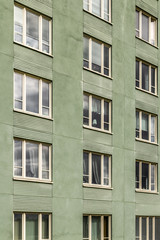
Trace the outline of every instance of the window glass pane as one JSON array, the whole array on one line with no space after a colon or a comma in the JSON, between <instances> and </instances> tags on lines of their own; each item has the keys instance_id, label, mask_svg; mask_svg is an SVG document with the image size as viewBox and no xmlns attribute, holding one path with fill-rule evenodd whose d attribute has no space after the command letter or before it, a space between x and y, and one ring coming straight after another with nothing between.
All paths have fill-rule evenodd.
<instances>
[{"instance_id":1,"label":"window glass pane","mask_svg":"<svg viewBox=\"0 0 160 240\"><path fill-rule=\"evenodd\" d=\"M139 162L136 162L136 188L139 188Z\"/></svg>"},{"instance_id":2,"label":"window glass pane","mask_svg":"<svg viewBox=\"0 0 160 240\"><path fill-rule=\"evenodd\" d=\"M155 189L155 175L156 165L151 164L151 190L154 191Z\"/></svg>"},{"instance_id":3,"label":"window glass pane","mask_svg":"<svg viewBox=\"0 0 160 240\"><path fill-rule=\"evenodd\" d=\"M42 114L48 116L49 114L49 83L43 81L42 84Z\"/></svg>"},{"instance_id":4,"label":"window glass pane","mask_svg":"<svg viewBox=\"0 0 160 240\"><path fill-rule=\"evenodd\" d=\"M101 16L101 0L92 0L92 13L98 15L96 16Z\"/></svg>"},{"instance_id":5,"label":"window glass pane","mask_svg":"<svg viewBox=\"0 0 160 240\"><path fill-rule=\"evenodd\" d=\"M89 10L89 0L83 0L83 6L84 10L90 11Z\"/></svg>"},{"instance_id":6,"label":"window glass pane","mask_svg":"<svg viewBox=\"0 0 160 240\"><path fill-rule=\"evenodd\" d=\"M43 145L42 146L42 178L47 179L49 178L49 146Z\"/></svg>"},{"instance_id":7,"label":"window glass pane","mask_svg":"<svg viewBox=\"0 0 160 240\"><path fill-rule=\"evenodd\" d=\"M36 178L40 177L38 175L39 166L38 162L39 156L39 145L35 143L27 142L26 143L26 177L32 177Z\"/></svg>"},{"instance_id":8,"label":"window glass pane","mask_svg":"<svg viewBox=\"0 0 160 240\"><path fill-rule=\"evenodd\" d=\"M47 214L42 214L42 239L49 239L49 215Z\"/></svg>"},{"instance_id":9,"label":"window glass pane","mask_svg":"<svg viewBox=\"0 0 160 240\"><path fill-rule=\"evenodd\" d=\"M109 217L108 216L104 216L104 238L107 239L109 238Z\"/></svg>"},{"instance_id":10,"label":"window glass pane","mask_svg":"<svg viewBox=\"0 0 160 240\"><path fill-rule=\"evenodd\" d=\"M92 236L92 240L101 240L101 218L98 216L92 216L92 230L91 234Z\"/></svg>"},{"instance_id":11,"label":"window glass pane","mask_svg":"<svg viewBox=\"0 0 160 240\"><path fill-rule=\"evenodd\" d=\"M108 156L104 156L104 167L103 165L104 171L104 185L109 185L109 157Z\"/></svg>"},{"instance_id":12,"label":"window glass pane","mask_svg":"<svg viewBox=\"0 0 160 240\"><path fill-rule=\"evenodd\" d=\"M149 164L143 163L142 164L142 189L149 189Z\"/></svg>"},{"instance_id":13,"label":"window glass pane","mask_svg":"<svg viewBox=\"0 0 160 240\"><path fill-rule=\"evenodd\" d=\"M31 112L38 113L39 113L39 80L37 79L32 78L28 76L26 78L26 110Z\"/></svg>"},{"instance_id":14,"label":"window glass pane","mask_svg":"<svg viewBox=\"0 0 160 240\"><path fill-rule=\"evenodd\" d=\"M148 127L149 123L148 118L149 118L148 114L146 114L142 112L142 139L149 140L149 136Z\"/></svg>"},{"instance_id":15,"label":"window glass pane","mask_svg":"<svg viewBox=\"0 0 160 240\"><path fill-rule=\"evenodd\" d=\"M139 239L139 217L136 217L136 239Z\"/></svg>"},{"instance_id":16,"label":"window glass pane","mask_svg":"<svg viewBox=\"0 0 160 240\"><path fill-rule=\"evenodd\" d=\"M160 240L160 218L159 217L155 217L155 240Z\"/></svg>"},{"instance_id":17,"label":"window glass pane","mask_svg":"<svg viewBox=\"0 0 160 240\"><path fill-rule=\"evenodd\" d=\"M42 51L47 52L45 53L49 53L49 21L47 19L43 18L42 19Z\"/></svg>"},{"instance_id":18,"label":"window glass pane","mask_svg":"<svg viewBox=\"0 0 160 240\"><path fill-rule=\"evenodd\" d=\"M89 68L89 39L85 37L83 39L83 66Z\"/></svg>"},{"instance_id":19,"label":"window glass pane","mask_svg":"<svg viewBox=\"0 0 160 240\"><path fill-rule=\"evenodd\" d=\"M151 142L155 142L155 117L153 116L151 116Z\"/></svg>"},{"instance_id":20,"label":"window glass pane","mask_svg":"<svg viewBox=\"0 0 160 240\"><path fill-rule=\"evenodd\" d=\"M14 240L22 240L22 214L14 214Z\"/></svg>"},{"instance_id":21,"label":"window glass pane","mask_svg":"<svg viewBox=\"0 0 160 240\"><path fill-rule=\"evenodd\" d=\"M144 40L149 41L149 17L143 14L142 15L142 37Z\"/></svg>"},{"instance_id":22,"label":"window glass pane","mask_svg":"<svg viewBox=\"0 0 160 240\"><path fill-rule=\"evenodd\" d=\"M108 76L109 74L109 46L108 48L105 44L104 47L104 74Z\"/></svg>"},{"instance_id":23,"label":"window glass pane","mask_svg":"<svg viewBox=\"0 0 160 240\"><path fill-rule=\"evenodd\" d=\"M14 7L14 40L21 43L23 42L23 9L19 7L15 6Z\"/></svg>"},{"instance_id":24,"label":"window glass pane","mask_svg":"<svg viewBox=\"0 0 160 240\"><path fill-rule=\"evenodd\" d=\"M83 152L83 183L88 183L89 181L89 154L87 152Z\"/></svg>"},{"instance_id":25,"label":"window glass pane","mask_svg":"<svg viewBox=\"0 0 160 240\"><path fill-rule=\"evenodd\" d=\"M105 130L109 130L109 102L105 101L104 102L104 128Z\"/></svg>"},{"instance_id":26,"label":"window glass pane","mask_svg":"<svg viewBox=\"0 0 160 240\"><path fill-rule=\"evenodd\" d=\"M18 140L15 140L14 143L14 176L22 176L22 141Z\"/></svg>"},{"instance_id":27,"label":"window glass pane","mask_svg":"<svg viewBox=\"0 0 160 240\"><path fill-rule=\"evenodd\" d=\"M88 125L89 125L89 96L87 95L83 95L83 124Z\"/></svg>"},{"instance_id":28,"label":"window glass pane","mask_svg":"<svg viewBox=\"0 0 160 240\"><path fill-rule=\"evenodd\" d=\"M100 155L92 154L92 184L101 184L101 157Z\"/></svg>"},{"instance_id":29,"label":"window glass pane","mask_svg":"<svg viewBox=\"0 0 160 240\"><path fill-rule=\"evenodd\" d=\"M154 239L152 238L153 232L152 219L152 217L149 217L149 240L150 240Z\"/></svg>"},{"instance_id":30,"label":"window glass pane","mask_svg":"<svg viewBox=\"0 0 160 240\"><path fill-rule=\"evenodd\" d=\"M109 21L109 0L104 0L104 19L108 21Z\"/></svg>"},{"instance_id":31,"label":"window glass pane","mask_svg":"<svg viewBox=\"0 0 160 240\"><path fill-rule=\"evenodd\" d=\"M149 89L149 66L143 63L142 64L142 89L144 89L148 91Z\"/></svg>"},{"instance_id":32,"label":"window glass pane","mask_svg":"<svg viewBox=\"0 0 160 240\"><path fill-rule=\"evenodd\" d=\"M88 216L83 216L83 238L89 238L89 227L88 220Z\"/></svg>"},{"instance_id":33,"label":"window glass pane","mask_svg":"<svg viewBox=\"0 0 160 240\"><path fill-rule=\"evenodd\" d=\"M146 218L144 217L142 217L142 240L147 240L146 226Z\"/></svg>"},{"instance_id":34,"label":"window glass pane","mask_svg":"<svg viewBox=\"0 0 160 240\"><path fill-rule=\"evenodd\" d=\"M154 93L155 93L155 68L151 67L151 92Z\"/></svg>"},{"instance_id":35,"label":"window glass pane","mask_svg":"<svg viewBox=\"0 0 160 240\"><path fill-rule=\"evenodd\" d=\"M92 126L97 128L101 128L101 100L94 97L92 97Z\"/></svg>"},{"instance_id":36,"label":"window glass pane","mask_svg":"<svg viewBox=\"0 0 160 240\"><path fill-rule=\"evenodd\" d=\"M139 134L139 111L136 111L136 137L139 138L140 137Z\"/></svg>"},{"instance_id":37,"label":"window glass pane","mask_svg":"<svg viewBox=\"0 0 160 240\"><path fill-rule=\"evenodd\" d=\"M18 73L15 73L14 76L14 101L15 99L14 104L15 108L22 109L22 99L23 101L22 94L22 87L23 79L23 75Z\"/></svg>"},{"instance_id":38,"label":"window glass pane","mask_svg":"<svg viewBox=\"0 0 160 240\"><path fill-rule=\"evenodd\" d=\"M150 38L151 44L155 45L157 43L155 42L156 36L156 21L155 20L151 18L150 27Z\"/></svg>"},{"instance_id":39,"label":"window glass pane","mask_svg":"<svg viewBox=\"0 0 160 240\"><path fill-rule=\"evenodd\" d=\"M94 41L92 41L92 70L99 72L101 72L101 44L98 43Z\"/></svg>"},{"instance_id":40,"label":"window glass pane","mask_svg":"<svg viewBox=\"0 0 160 240\"><path fill-rule=\"evenodd\" d=\"M27 45L37 49L39 48L39 16L31 12L27 11L26 12L26 43Z\"/></svg>"},{"instance_id":41,"label":"window glass pane","mask_svg":"<svg viewBox=\"0 0 160 240\"><path fill-rule=\"evenodd\" d=\"M136 87L139 87L139 61L136 61Z\"/></svg>"},{"instance_id":42,"label":"window glass pane","mask_svg":"<svg viewBox=\"0 0 160 240\"><path fill-rule=\"evenodd\" d=\"M38 214L26 214L26 240L38 240Z\"/></svg>"},{"instance_id":43,"label":"window glass pane","mask_svg":"<svg viewBox=\"0 0 160 240\"><path fill-rule=\"evenodd\" d=\"M136 36L139 37L139 13L140 12L136 11Z\"/></svg>"}]
</instances>

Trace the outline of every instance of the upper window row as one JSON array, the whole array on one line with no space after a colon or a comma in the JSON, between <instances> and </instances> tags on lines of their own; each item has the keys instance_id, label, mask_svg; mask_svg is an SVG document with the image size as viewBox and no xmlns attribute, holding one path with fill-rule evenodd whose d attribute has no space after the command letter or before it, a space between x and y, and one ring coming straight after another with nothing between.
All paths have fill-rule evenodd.
<instances>
[{"instance_id":1,"label":"upper window row","mask_svg":"<svg viewBox=\"0 0 160 240\"><path fill-rule=\"evenodd\" d=\"M27 8L19 5L15 5L14 14L14 41L20 43L21 43L30 47L41 51L46 53L51 54L51 19Z\"/></svg>"}]
</instances>

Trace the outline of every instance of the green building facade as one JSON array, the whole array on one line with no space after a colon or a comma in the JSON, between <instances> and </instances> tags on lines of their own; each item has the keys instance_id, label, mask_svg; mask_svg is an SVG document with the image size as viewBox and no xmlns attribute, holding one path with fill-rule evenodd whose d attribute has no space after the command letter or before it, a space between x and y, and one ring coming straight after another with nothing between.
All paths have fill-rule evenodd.
<instances>
[{"instance_id":1,"label":"green building facade","mask_svg":"<svg viewBox=\"0 0 160 240\"><path fill-rule=\"evenodd\" d=\"M160 5L158 0L83 0L21 0L11 1L1 0L0 5L0 63L1 80L0 85L0 134L0 204L1 208L0 219L0 240L135 240L160 240L160 198L159 191L160 185L159 144L160 108L158 76L160 61L158 35L159 31Z\"/></svg>"}]
</instances>

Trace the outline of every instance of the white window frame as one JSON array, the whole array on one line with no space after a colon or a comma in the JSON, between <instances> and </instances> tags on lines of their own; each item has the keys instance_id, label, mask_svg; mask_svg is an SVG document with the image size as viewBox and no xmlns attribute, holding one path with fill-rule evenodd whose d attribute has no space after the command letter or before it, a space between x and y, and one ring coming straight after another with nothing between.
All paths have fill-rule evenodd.
<instances>
[{"instance_id":1,"label":"white window frame","mask_svg":"<svg viewBox=\"0 0 160 240\"><path fill-rule=\"evenodd\" d=\"M14 82L15 80L15 75L16 73L22 75L22 102L22 109L16 108L15 105L15 100L18 100L19 102L19 99L15 99L15 95L14 97L14 101L13 102L14 106L13 107L15 111L22 112L28 114L37 116L45 118L47 118L47 119L52 117L52 86L52 82L41 78L39 78L30 74L27 74L23 72L16 70L14 72ZM35 79L39 81L39 113L37 113L31 112L26 110L26 78L27 76ZM43 115L42 112L42 106L43 108L42 99L42 83L45 82L49 84L49 115ZM14 95L15 85L14 83L13 95Z\"/></svg>"},{"instance_id":2,"label":"white window frame","mask_svg":"<svg viewBox=\"0 0 160 240\"><path fill-rule=\"evenodd\" d=\"M153 192L151 193L157 192L157 165L156 163L148 162L140 160L136 160L136 164L138 161L139 165L139 179L138 184L139 182L139 188L136 188L136 191L147 192ZM142 186L142 163L148 164L149 166L149 189L143 189ZM154 176L155 176L154 180L155 184L155 190L151 190L151 165L154 165L155 167Z\"/></svg>"},{"instance_id":3,"label":"white window frame","mask_svg":"<svg viewBox=\"0 0 160 240\"><path fill-rule=\"evenodd\" d=\"M136 140L142 141L144 142L148 142L152 144L157 144L157 119L158 121L157 117L158 118L156 114L148 113L148 112L137 109L136 108L136 112L139 112L139 131L136 130L136 135L138 131L139 133L139 137L136 137ZM149 140L143 139L142 136L142 113L147 114L149 117L149 131L148 129L149 135ZM155 141L153 142L151 142L151 118L152 116L155 117Z\"/></svg>"},{"instance_id":4,"label":"white window frame","mask_svg":"<svg viewBox=\"0 0 160 240\"><path fill-rule=\"evenodd\" d=\"M139 82L139 87L136 86L136 84L135 84L136 88L141 90L145 92L147 92L153 95L157 95L157 67L151 64L137 58L136 57L136 61L140 62L139 63L139 79L140 80L136 79L136 82ZM142 64L148 65L149 67L149 91L146 90L142 88ZM152 85L151 84L151 68L154 68L155 70L155 93L152 93L151 90Z\"/></svg>"},{"instance_id":5,"label":"white window frame","mask_svg":"<svg viewBox=\"0 0 160 240\"><path fill-rule=\"evenodd\" d=\"M111 6L112 8L111 4L111 0L109 0L109 14L106 14L109 16L109 20L106 20L104 17L105 14L104 9L104 0L100 0L101 2L101 15L99 16L93 13L92 10L92 0L83 0L83 2L87 2L86 3L88 6L88 10L84 9L84 3L83 4L83 9L86 11L91 13L91 14L96 16L97 17L101 18L105 21L111 23Z\"/></svg>"},{"instance_id":6,"label":"white window frame","mask_svg":"<svg viewBox=\"0 0 160 240\"><path fill-rule=\"evenodd\" d=\"M83 124L83 127L96 130L102 132L111 133L111 102L113 101L109 100L108 100L98 96L95 96L95 95L84 92L83 95L87 95L89 98L89 125L87 125ZM97 99L101 100L101 128L97 128L92 126L92 97L96 97ZM109 126L109 130L105 130L104 127L104 101L108 102L109 104L109 123L108 121ZM84 116L83 117L84 119Z\"/></svg>"},{"instance_id":7,"label":"white window frame","mask_svg":"<svg viewBox=\"0 0 160 240\"><path fill-rule=\"evenodd\" d=\"M89 42L89 60L84 58L83 59L83 60L88 62L89 63L89 67L88 68L83 66L84 69L87 69L91 71L104 76L107 77L111 78L111 45L107 44L93 38L86 35L84 35L84 38L88 38ZM96 71L92 69L92 43L93 41L101 45L101 72ZM109 68L107 70L109 71L109 75L104 74L104 46L106 46L109 50Z\"/></svg>"},{"instance_id":8,"label":"white window frame","mask_svg":"<svg viewBox=\"0 0 160 240\"><path fill-rule=\"evenodd\" d=\"M15 152L14 140L15 141L21 141L22 143L22 176L18 176L14 175L14 167L15 169L14 162L14 153L13 156L13 178L16 180L24 180L38 182L51 182L51 171L52 167L51 158L51 148L52 148L51 144L36 142L38 141L26 140L18 138L14 138L13 143L13 148ZM38 163L39 169L38 173L39 177L37 178L31 177L27 177L26 174L26 144L27 142L32 143L38 144L39 148L38 150L39 156ZM46 179L42 178L42 145L50 147L49 148L49 179ZM17 165L16 168L18 168Z\"/></svg>"},{"instance_id":9,"label":"white window frame","mask_svg":"<svg viewBox=\"0 0 160 240\"><path fill-rule=\"evenodd\" d=\"M89 238L83 238L83 240L92 240L92 236L91 238L92 232L92 217L97 216L101 218L101 240L111 240L111 215L89 215L85 214L82 216L86 217L84 216L88 217L88 222L89 234ZM104 217L108 217L108 227L109 237L104 237Z\"/></svg>"},{"instance_id":10,"label":"white window frame","mask_svg":"<svg viewBox=\"0 0 160 240\"><path fill-rule=\"evenodd\" d=\"M15 3L14 6L17 7L21 8L23 11L23 24L22 43L21 42L15 41L15 37L13 41L21 45L25 45L27 47L41 52L45 54L50 55L52 54L52 20L51 18L44 15L40 13L22 5L17 3ZM28 11L32 13L33 13L39 17L39 47L38 49L27 45L26 42L26 12ZM42 18L43 18L49 21L49 53L42 51ZM14 32L15 34L15 31Z\"/></svg>"},{"instance_id":11,"label":"white window frame","mask_svg":"<svg viewBox=\"0 0 160 240\"><path fill-rule=\"evenodd\" d=\"M32 213L28 212L26 213L20 212L14 212L13 215L13 240L14 240L14 214L21 214L22 216L22 240L26 240L26 214L37 214L38 216L38 240L51 240L51 226L52 214L50 213L44 213L30 212ZM49 216L49 238L45 239L42 238L42 215L46 215L45 214Z\"/></svg>"},{"instance_id":12,"label":"white window frame","mask_svg":"<svg viewBox=\"0 0 160 240\"><path fill-rule=\"evenodd\" d=\"M140 13L139 14L139 29L136 29L136 32L140 33L138 34L140 35L135 37L142 39L144 41L149 43L154 46L157 46L157 30L158 32L157 25L157 19L149 14L138 8L136 8L136 12ZM148 17L149 17L149 31L148 29L149 33L149 41L146 41L146 40L142 38L142 14ZM152 19L155 20L155 44L152 44L151 41L150 31L151 21Z\"/></svg>"},{"instance_id":13,"label":"white window frame","mask_svg":"<svg viewBox=\"0 0 160 240\"><path fill-rule=\"evenodd\" d=\"M83 153L88 153L89 159L89 175L82 175L84 176L88 176L89 178L89 182L87 183L83 183L83 186L95 187L100 188L111 188L111 155L98 153L88 151L84 150ZM92 154L95 154L101 156L101 184L92 184ZM109 184L107 185L106 185L103 183L104 179L104 156L107 156L109 161L109 178L106 178L109 180Z\"/></svg>"}]
</instances>

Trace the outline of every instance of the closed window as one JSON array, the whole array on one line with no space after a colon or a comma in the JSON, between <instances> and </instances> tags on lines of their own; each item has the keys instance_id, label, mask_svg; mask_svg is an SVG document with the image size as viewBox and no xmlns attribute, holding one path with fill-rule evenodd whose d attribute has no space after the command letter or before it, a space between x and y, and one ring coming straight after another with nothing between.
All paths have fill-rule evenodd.
<instances>
[{"instance_id":1,"label":"closed window","mask_svg":"<svg viewBox=\"0 0 160 240\"><path fill-rule=\"evenodd\" d=\"M83 218L83 240L111 240L111 216L103 215L84 215Z\"/></svg>"},{"instance_id":2,"label":"closed window","mask_svg":"<svg viewBox=\"0 0 160 240\"><path fill-rule=\"evenodd\" d=\"M51 240L51 214L45 213L25 213L15 212L14 215L14 240Z\"/></svg>"},{"instance_id":3,"label":"closed window","mask_svg":"<svg viewBox=\"0 0 160 240\"><path fill-rule=\"evenodd\" d=\"M157 142L157 116L153 114L141 111L142 110L136 110L136 138L139 139L150 142L155 143Z\"/></svg>"},{"instance_id":4,"label":"closed window","mask_svg":"<svg viewBox=\"0 0 160 240\"><path fill-rule=\"evenodd\" d=\"M111 187L111 156L102 154L95 153L84 151L83 154L83 184L87 186L88 185L94 185L98 186Z\"/></svg>"},{"instance_id":5,"label":"closed window","mask_svg":"<svg viewBox=\"0 0 160 240\"><path fill-rule=\"evenodd\" d=\"M105 20L110 22L111 20L111 0L83 0L83 6L84 10L88 11L95 15L100 17Z\"/></svg>"},{"instance_id":6,"label":"closed window","mask_svg":"<svg viewBox=\"0 0 160 240\"><path fill-rule=\"evenodd\" d=\"M146 216L137 216L136 219L136 223L135 221L136 227L136 234L135 232L136 238L134 239L139 240L159 240L160 232L160 217Z\"/></svg>"},{"instance_id":7,"label":"closed window","mask_svg":"<svg viewBox=\"0 0 160 240\"><path fill-rule=\"evenodd\" d=\"M14 75L14 109L45 117L51 117L51 82L29 75L19 72L15 72Z\"/></svg>"},{"instance_id":8,"label":"closed window","mask_svg":"<svg viewBox=\"0 0 160 240\"><path fill-rule=\"evenodd\" d=\"M45 53L51 54L51 19L44 16L38 13L20 5L16 4L14 8L14 41L25 45L30 47L41 51Z\"/></svg>"},{"instance_id":9,"label":"closed window","mask_svg":"<svg viewBox=\"0 0 160 240\"><path fill-rule=\"evenodd\" d=\"M137 190L146 191L151 191L156 192L157 190L157 164L153 163L150 163L136 160L136 188Z\"/></svg>"},{"instance_id":10,"label":"closed window","mask_svg":"<svg viewBox=\"0 0 160 240\"><path fill-rule=\"evenodd\" d=\"M83 96L83 123L86 127L98 129L107 132L111 132L111 101L105 99L92 95L85 93Z\"/></svg>"},{"instance_id":11,"label":"closed window","mask_svg":"<svg viewBox=\"0 0 160 240\"><path fill-rule=\"evenodd\" d=\"M96 72L97 72L110 77L111 73L111 47L108 45L86 36L84 36L83 41L84 46L83 55L83 67L93 71Z\"/></svg>"},{"instance_id":12,"label":"closed window","mask_svg":"<svg viewBox=\"0 0 160 240\"><path fill-rule=\"evenodd\" d=\"M45 144L40 143L32 141L28 141L19 139L14 139L14 177L19 179L23 179L26 178L32 180L52 181L51 180L51 145Z\"/></svg>"},{"instance_id":13,"label":"closed window","mask_svg":"<svg viewBox=\"0 0 160 240\"><path fill-rule=\"evenodd\" d=\"M148 42L153 45L157 45L157 19L153 17L139 9L137 9L136 12L136 36Z\"/></svg>"},{"instance_id":14,"label":"closed window","mask_svg":"<svg viewBox=\"0 0 160 240\"><path fill-rule=\"evenodd\" d=\"M138 88L146 91L156 95L157 93L157 68L154 66L148 63L142 61L138 59L136 59L136 88Z\"/></svg>"}]
</instances>

